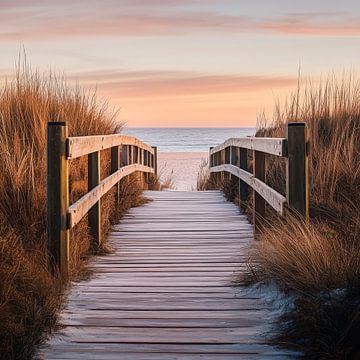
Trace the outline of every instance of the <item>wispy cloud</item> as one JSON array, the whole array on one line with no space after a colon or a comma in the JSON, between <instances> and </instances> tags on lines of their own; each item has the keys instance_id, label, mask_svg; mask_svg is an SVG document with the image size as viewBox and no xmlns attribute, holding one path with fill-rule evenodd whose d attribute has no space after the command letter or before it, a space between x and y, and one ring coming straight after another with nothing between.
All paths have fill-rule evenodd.
<instances>
[{"instance_id":1,"label":"wispy cloud","mask_svg":"<svg viewBox=\"0 0 360 360\"><path fill-rule=\"evenodd\" d=\"M293 77L280 76L276 77L267 76L228 74L219 74L211 75L188 72L152 71L115 72L113 71L98 71L94 72L81 73L70 78L88 86L96 86L102 94L113 97L124 98L149 97L175 97L200 95L209 94L222 94L254 92L264 90L270 90L285 87L289 87L296 84L297 79Z\"/></svg>"},{"instance_id":2,"label":"wispy cloud","mask_svg":"<svg viewBox=\"0 0 360 360\"><path fill-rule=\"evenodd\" d=\"M28 1L22 0L11 1L5 0L1 3L2 9L0 16L0 40L17 40L80 37L115 37L161 35L203 32L216 32L223 31L235 33L268 33L322 36L360 36L360 21L343 12L303 12L287 14L276 18L272 17L255 17L245 16L239 13L231 14L218 12L189 10L189 8L179 8L179 2L171 0L128 0L124 1L107 0L100 3L93 0L72 4L67 0L60 3L55 3L42 0L37 0L30 6ZM182 5L198 3L194 0L185 0ZM216 1L206 0L207 3L216 3Z\"/></svg>"}]
</instances>

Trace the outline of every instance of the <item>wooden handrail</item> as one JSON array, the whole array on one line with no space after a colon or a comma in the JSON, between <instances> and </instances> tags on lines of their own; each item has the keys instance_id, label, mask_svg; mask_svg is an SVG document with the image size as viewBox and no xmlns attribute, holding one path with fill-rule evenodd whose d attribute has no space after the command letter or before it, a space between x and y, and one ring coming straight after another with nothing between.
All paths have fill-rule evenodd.
<instances>
[{"instance_id":1,"label":"wooden handrail","mask_svg":"<svg viewBox=\"0 0 360 360\"><path fill-rule=\"evenodd\" d=\"M51 261L52 269L61 273L62 277L68 277L69 261L69 231L88 213L89 228L95 248L100 246L102 237L101 230L101 197L116 185L115 198L115 205L119 206L119 181L125 177L136 172L143 173L145 181L148 184L150 174L157 174L157 149L146 144L134 137L116 134L112 135L102 135L78 137L68 137L68 130L65 122L49 122L47 129L47 227L48 249ZM76 202L70 206L69 201L69 160L88 155L88 192ZM100 152L105 149L111 149L111 174L100 182Z\"/></svg>"},{"instance_id":2,"label":"wooden handrail","mask_svg":"<svg viewBox=\"0 0 360 360\"><path fill-rule=\"evenodd\" d=\"M229 138L223 143L215 147L210 151L210 155L225 149L229 147L233 147L246 148L244 149L259 151L274 155L283 157L287 155L287 138L274 138L246 137L243 138Z\"/></svg>"},{"instance_id":3,"label":"wooden handrail","mask_svg":"<svg viewBox=\"0 0 360 360\"><path fill-rule=\"evenodd\" d=\"M283 206L286 201L286 197L285 197L257 178L253 174L238 167L234 165L228 164L224 164L212 168L210 172L227 172L233 175L247 183L250 186L258 193L281 215L283 214Z\"/></svg>"},{"instance_id":4,"label":"wooden handrail","mask_svg":"<svg viewBox=\"0 0 360 360\"><path fill-rule=\"evenodd\" d=\"M147 151L151 154L154 154L154 149L150 146L146 144L134 137L125 135L117 134L111 135L98 135L92 136L70 137L67 140L67 159L74 159L86 155L90 153L99 151L107 149L115 146L124 145L135 146L143 149Z\"/></svg>"},{"instance_id":5,"label":"wooden handrail","mask_svg":"<svg viewBox=\"0 0 360 360\"><path fill-rule=\"evenodd\" d=\"M309 218L308 161L308 154L309 144L307 138L307 132L306 123L297 122L288 124L285 138L266 138L256 137L230 138L223 143L215 147L210 148L209 154L210 158L209 162L210 172L216 174L220 174L222 180L225 180L225 174L230 174L239 179L239 191L240 201L242 206L246 205L248 194L247 186L250 186L253 190L254 197L253 202L253 218L255 229L261 226L261 220L265 215L266 202L277 212L282 216L284 212L284 205L302 215L307 219ZM286 158L286 197L276 191L266 184L266 154L274 155ZM248 170L248 150L253 151L253 175Z\"/></svg>"},{"instance_id":6,"label":"wooden handrail","mask_svg":"<svg viewBox=\"0 0 360 360\"><path fill-rule=\"evenodd\" d=\"M85 195L76 202L69 207L67 213L68 218L67 225L68 229L70 229L76 225L86 214L101 198L104 195L123 178L137 171L149 173L154 173L154 169L150 168L150 167L138 164L132 164L121 168L103 180L95 187Z\"/></svg>"}]
</instances>

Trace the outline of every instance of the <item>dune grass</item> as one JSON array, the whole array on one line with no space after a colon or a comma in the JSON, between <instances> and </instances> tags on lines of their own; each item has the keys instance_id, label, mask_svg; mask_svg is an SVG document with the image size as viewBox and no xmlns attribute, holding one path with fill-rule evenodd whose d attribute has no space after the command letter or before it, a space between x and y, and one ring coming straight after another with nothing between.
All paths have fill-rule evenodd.
<instances>
[{"instance_id":1,"label":"dune grass","mask_svg":"<svg viewBox=\"0 0 360 360\"><path fill-rule=\"evenodd\" d=\"M293 304L279 319L269 342L302 351L304 359L360 359L360 346L357 340L360 333L360 148L360 83L352 75L340 78L331 76L317 83L310 82L300 85L284 104L277 103L272 119L260 115L256 136L284 137L287 122L307 122L311 149L309 161L310 179L310 223L306 222L298 216L289 214L282 219L269 210L266 223L258 237L258 241L249 253L249 270L238 279L241 284L274 283L294 300ZM202 165L198 179L198 190L220 188L231 201L238 202L238 183L225 178L220 181L209 175L206 164ZM272 187L285 195L286 170L284 159L273 156L267 156L266 182ZM250 191L248 203L251 209L252 195ZM248 162L251 167L251 153Z\"/></svg>"},{"instance_id":2,"label":"dune grass","mask_svg":"<svg viewBox=\"0 0 360 360\"><path fill-rule=\"evenodd\" d=\"M331 76L319 84L307 84L297 90L283 107L277 104L273 119L269 121L265 116L260 119L257 136L283 137L287 122L296 121L303 121L307 123L311 145L310 164L310 224L295 216L289 216L285 218L272 217L260 235L258 244L250 256L253 260L248 276L255 282L275 282L279 288L295 297L295 306L279 319L279 332L274 339L276 343L303 350L305 359L354 359L360 357L360 347L353 341L360 328L360 183L360 84L352 77L338 78ZM285 163L280 159L271 157L267 164L267 183L279 191L284 192L285 186Z\"/></svg>"},{"instance_id":3,"label":"dune grass","mask_svg":"<svg viewBox=\"0 0 360 360\"><path fill-rule=\"evenodd\" d=\"M80 88L69 86L63 79L52 74L43 75L31 70L26 61L19 63L14 80L7 82L0 92L0 151L1 155L0 170L0 347L1 359L30 359L34 354L36 347L56 324L58 310L61 305L64 287L59 280L48 272L45 230L46 230L46 164L45 160L46 128L48 121L67 121L70 136L119 133L123 125L116 123L116 113L110 109L106 102L98 101L95 94L86 94ZM114 213L114 196L110 193L102 198L102 221L103 233L107 232L112 221L120 217L125 210L142 202L141 188L135 175L121 182L121 206L118 214ZM91 253L91 241L85 217L71 232L71 256L70 267L72 279L77 279L87 273L86 262ZM70 174L71 202L77 199L87 191L87 160L82 158L71 162ZM103 176L109 173L109 151L102 154L101 170Z\"/></svg>"},{"instance_id":4,"label":"dune grass","mask_svg":"<svg viewBox=\"0 0 360 360\"><path fill-rule=\"evenodd\" d=\"M199 168L197 176L197 183L196 187L197 191L204 191L209 189L210 187L210 179L209 164L208 160L202 159Z\"/></svg>"}]
</instances>

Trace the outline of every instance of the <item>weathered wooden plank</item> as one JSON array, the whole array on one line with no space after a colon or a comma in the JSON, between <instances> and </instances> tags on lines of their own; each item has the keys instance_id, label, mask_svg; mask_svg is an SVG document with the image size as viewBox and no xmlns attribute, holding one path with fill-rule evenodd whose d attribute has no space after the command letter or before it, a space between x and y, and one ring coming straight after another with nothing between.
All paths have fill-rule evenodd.
<instances>
[{"instance_id":1,"label":"weathered wooden plank","mask_svg":"<svg viewBox=\"0 0 360 360\"><path fill-rule=\"evenodd\" d=\"M120 269L125 272L129 271L130 272L155 271L155 272L168 271L184 271L182 272L191 271L215 271L230 270L228 269L234 270L234 266L237 264L211 264L213 265L201 264L197 265L197 264L184 265L180 266L175 264L159 264L159 266L137 263L133 265L118 263L106 263L94 262L91 266L98 270L109 268L116 269ZM240 269L244 264L239 264Z\"/></svg>"},{"instance_id":2,"label":"weathered wooden plank","mask_svg":"<svg viewBox=\"0 0 360 360\"><path fill-rule=\"evenodd\" d=\"M248 342L256 340L256 336L253 332L250 335L248 330L241 327L232 329L224 328L210 328L205 331L202 329L187 329L187 330L175 328L154 328L102 327L93 327L87 326L86 328L82 327L69 327L64 331L60 331L59 334L69 341L78 343L105 342L116 342L121 343L128 342L135 343L139 342L158 343L161 338L161 343L170 343L199 344L210 343L214 344L221 343L233 344ZM258 334L258 342L260 337Z\"/></svg>"},{"instance_id":3,"label":"weathered wooden plank","mask_svg":"<svg viewBox=\"0 0 360 360\"><path fill-rule=\"evenodd\" d=\"M264 355L279 354L279 350L274 350L274 348L261 342L229 344L186 344L186 346L179 344L167 344L161 343L157 344L141 343L134 344L128 343L104 343L98 342L92 344L92 347L97 353L108 349L109 353L111 352L143 354L147 353L166 354L170 356L173 354L203 354L210 355L215 354L219 355L228 354L260 354ZM66 355L66 350L72 351L77 350L87 352L89 344L73 343L62 343L59 341L58 346ZM283 349L280 353L287 353Z\"/></svg>"},{"instance_id":4,"label":"weathered wooden plank","mask_svg":"<svg viewBox=\"0 0 360 360\"><path fill-rule=\"evenodd\" d=\"M89 282L76 283L69 295L69 302L61 316L61 324L65 327L55 335L42 351L44 359L142 359L147 360L174 359L183 360L206 359L280 359L284 354L266 345L262 333L267 330L264 320L269 309L259 297L242 288L233 288L233 282L246 265L247 257L246 250L253 238L252 227L236 206L226 202L219 192L192 193L182 192L147 192L146 196L153 200L144 206L131 210L119 225L114 226L108 240L114 250L113 254L98 257L92 261L91 266L95 273Z\"/></svg>"},{"instance_id":5,"label":"weathered wooden plank","mask_svg":"<svg viewBox=\"0 0 360 360\"><path fill-rule=\"evenodd\" d=\"M124 242L124 246L125 245L130 248L140 249L138 248L144 249L143 248L155 250L156 249L187 249L185 250L194 249L205 249L209 247L213 249L223 248L224 247L229 249L238 250L244 250L244 247L248 247L245 244L241 245L237 242L235 237L234 242L224 243L220 241L214 240L216 241L210 241L206 239L201 239L197 241L195 245L190 240L183 242L179 240L175 240L173 245L165 241L162 244L160 240L157 246L152 244L148 241L146 242L140 242L136 241L136 245L133 243L128 242ZM114 249L121 250L121 246L117 245Z\"/></svg>"},{"instance_id":6,"label":"weathered wooden plank","mask_svg":"<svg viewBox=\"0 0 360 360\"><path fill-rule=\"evenodd\" d=\"M123 135L117 134L111 135L99 135L89 136L73 137L69 137L67 141L68 145L68 151L67 155L68 159L74 159L88 154L94 152L99 151L110 148L115 146L126 145L135 146L139 147L148 151L152 154L154 154L153 148L134 137L130 136Z\"/></svg>"},{"instance_id":7,"label":"weathered wooden plank","mask_svg":"<svg viewBox=\"0 0 360 360\"><path fill-rule=\"evenodd\" d=\"M110 286L103 286L80 282L73 286L72 291L76 292L85 290L86 291L94 290L104 292L117 290L124 293L140 293L144 292L159 293L164 293L168 294L175 293L196 293L200 294L205 293L209 294L218 293L224 294L229 292L230 293L237 296L242 293L242 289L235 288L227 286L180 286L176 285L176 283L170 286L159 286L155 287L147 285L143 286L117 286L113 284ZM212 315L216 315L213 312ZM210 316L207 313L206 316Z\"/></svg>"},{"instance_id":8,"label":"weathered wooden plank","mask_svg":"<svg viewBox=\"0 0 360 360\"><path fill-rule=\"evenodd\" d=\"M254 137L246 137L242 138L231 138L227 140L223 143L213 148L210 152L210 154L214 154L227 148L231 146L243 148L250 150L260 151L266 153L283 157L287 155L287 139L283 138L276 138Z\"/></svg>"},{"instance_id":9,"label":"weathered wooden plank","mask_svg":"<svg viewBox=\"0 0 360 360\"><path fill-rule=\"evenodd\" d=\"M62 350L63 358L56 354L52 354L46 359L51 359L72 360L76 359L111 360L141 360L197 360L201 359L220 360L250 360L254 359L263 360L275 360L294 359L293 352L290 357L286 351L273 350L273 348L260 342L252 344L186 344L182 345L174 344L159 344L139 343L135 344L121 343L98 343L87 344L79 343L65 344L59 343L58 348Z\"/></svg>"},{"instance_id":10,"label":"weathered wooden plank","mask_svg":"<svg viewBox=\"0 0 360 360\"><path fill-rule=\"evenodd\" d=\"M258 310L262 311L267 308L253 299L247 301L244 299L212 300L213 301L203 299L185 300L179 301L175 299L172 300L158 299L150 301L145 299L134 299L130 302L125 302L119 303L119 300L104 299L100 296L99 298L91 299L87 300L83 298L79 299L71 298L71 301L68 306L68 310L77 310L81 311L81 309L94 310L100 313L104 310L156 310L164 311L185 310L211 311L216 310Z\"/></svg>"},{"instance_id":11,"label":"weathered wooden plank","mask_svg":"<svg viewBox=\"0 0 360 360\"><path fill-rule=\"evenodd\" d=\"M68 344L59 342L57 345L63 355L63 358L53 353L46 359L73 359L116 360L122 359L129 360L154 360L163 359L180 360L215 359L219 360L256 359L262 360L291 359L295 358L291 356L287 358L289 352L276 350L268 345L264 344L260 342L248 344L241 343L237 344L160 344L139 343L135 344L123 343L103 343L99 342L90 344L74 343Z\"/></svg>"},{"instance_id":12,"label":"weathered wooden plank","mask_svg":"<svg viewBox=\"0 0 360 360\"><path fill-rule=\"evenodd\" d=\"M114 314L107 317L102 314L97 317L88 316L88 317L81 316L74 314L70 317L62 320L62 324L66 326L91 326L95 327L100 323L107 327L147 327L152 328L156 327L167 328L201 328L206 329L215 327L232 328L258 326L262 324L263 320L260 316L256 319L250 316L246 313L243 317L234 319L223 319L222 317L209 319L209 318L200 320L198 319L184 319L180 317L176 320L171 317L166 319L130 319L114 318Z\"/></svg>"},{"instance_id":13,"label":"weathered wooden plank","mask_svg":"<svg viewBox=\"0 0 360 360\"><path fill-rule=\"evenodd\" d=\"M140 352L136 353L121 353L121 360L170 360L204 360L204 355L200 353L189 354L179 353L169 355L165 353L143 353ZM119 360L119 353L113 352L107 349L104 350L100 353L95 352L92 345L89 349L84 351L78 350L71 351L65 350L63 357L53 356L49 358L54 360L58 359L63 360L72 360L76 359L83 360L81 359L87 360L90 358L93 360ZM247 352L242 353L230 354L212 354L206 355L206 359L213 360L250 360L254 359L269 360L282 360L287 358L286 355L264 355L254 354Z\"/></svg>"},{"instance_id":14,"label":"weathered wooden plank","mask_svg":"<svg viewBox=\"0 0 360 360\"><path fill-rule=\"evenodd\" d=\"M168 259L161 258L157 257L153 257L147 258L146 256L138 257L133 256L133 258L124 260L120 257L114 258L113 256L112 261L117 262L121 261L124 264L134 264L138 263L147 264L171 264L169 263L178 264L191 264L200 263L204 264L223 263L229 263L234 264L248 261L248 257L244 256L216 256L207 256L207 260L204 260L204 256L198 256L196 257L192 256L184 257L180 257L168 256Z\"/></svg>"},{"instance_id":15,"label":"weathered wooden plank","mask_svg":"<svg viewBox=\"0 0 360 360\"><path fill-rule=\"evenodd\" d=\"M136 279L136 283L130 278L126 280L122 279L117 281L116 277L106 279L98 279L100 278L93 279L93 284L103 285L110 284L110 280L114 285L120 286L121 285L144 286L148 285L159 286L162 284L164 286L170 286L175 282L180 286L193 286L198 283L193 280L195 279L189 278L182 278L178 279L170 278L157 278L147 279L149 278ZM225 280L221 278L217 280L213 279L201 279L203 286L215 286L219 285L220 286L231 285L231 280L229 279Z\"/></svg>"}]
</instances>

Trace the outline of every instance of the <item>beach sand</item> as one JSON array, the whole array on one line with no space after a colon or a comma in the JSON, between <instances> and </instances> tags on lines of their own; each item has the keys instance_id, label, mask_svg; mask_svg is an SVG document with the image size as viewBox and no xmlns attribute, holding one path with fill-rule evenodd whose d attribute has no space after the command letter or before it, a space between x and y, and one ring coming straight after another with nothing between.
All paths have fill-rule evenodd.
<instances>
[{"instance_id":1,"label":"beach sand","mask_svg":"<svg viewBox=\"0 0 360 360\"><path fill-rule=\"evenodd\" d=\"M202 159L206 160L208 157L208 153L204 152L158 152L158 170L161 182L165 182L170 176L173 181L173 190L196 190L196 184L197 176Z\"/></svg>"}]
</instances>

